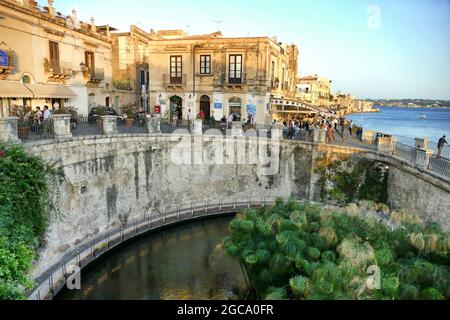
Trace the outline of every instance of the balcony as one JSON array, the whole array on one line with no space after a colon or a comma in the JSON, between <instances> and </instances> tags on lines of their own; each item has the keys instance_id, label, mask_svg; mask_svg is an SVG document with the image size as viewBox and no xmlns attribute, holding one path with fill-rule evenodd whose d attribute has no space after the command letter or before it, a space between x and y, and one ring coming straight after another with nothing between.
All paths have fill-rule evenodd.
<instances>
[{"instance_id":1,"label":"balcony","mask_svg":"<svg viewBox=\"0 0 450 320\"><path fill-rule=\"evenodd\" d=\"M186 86L187 82L187 75L185 74L183 74L181 78L174 78L170 77L170 74L163 74L163 86L167 88L182 88Z\"/></svg>"},{"instance_id":2,"label":"balcony","mask_svg":"<svg viewBox=\"0 0 450 320\"><path fill-rule=\"evenodd\" d=\"M97 69L89 70L89 82L96 83L98 83L104 80L105 79L104 70L105 69L101 69L95 68Z\"/></svg>"},{"instance_id":3,"label":"balcony","mask_svg":"<svg viewBox=\"0 0 450 320\"><path fill-rule=\"evenodd\" d=\"M243 73L241 78L227 78L227 81L225 85L229 87L241 87L247 84L246 75L247 74Z\"/></svg>"},{"instance_id":4,"label":"balcony","mask_svg":"<svg viewBox=\"0 0 450 320\"><path fill-rule=\"evenodd\" d=\"M280 80L277 78L274 79L276 80L271 80L270 82L270 86L268 87L268 91L275 91L279 89L280 84Z\"/></svg>"},{"instance_id":5,"label":"balcony","mask_svg":"<svg viewBox=\"0 0 450 320\"><path fill-rule=\"evenodd\" d=\"M73 69L72 65L68 62L60 62L60 60L55 59L51 59L45 58L44 61L44 67L46 72L51 74L51 75L48 80L59 81L63 81L68 79L72 77L73 75Z\"/></svg>"}]
</instances>

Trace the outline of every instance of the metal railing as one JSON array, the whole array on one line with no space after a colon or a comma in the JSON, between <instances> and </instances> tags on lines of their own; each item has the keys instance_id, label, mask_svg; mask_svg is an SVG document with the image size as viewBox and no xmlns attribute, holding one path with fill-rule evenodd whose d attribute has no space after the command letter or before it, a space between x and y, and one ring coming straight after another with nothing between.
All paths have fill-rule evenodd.
<instances>
[{"instance_id":1,"label":"metal railing","mask_svg":"<svg viewBox=\"0 0 450 320\"><path fill-rule=\"evenodd\" d=\"M126 120L122 120L118 119L117 126L117 127L119 134L143 134L147 133L146 119L144 118L140 118L138 119L131 119L128 121Z\"/></svg>"},{"instance_id":2,"label":"metal railing","mask_svg":"<svg viewBox=\"0 0 450 320\"><path fill-rule=\"evenodd\" d=\"M87 117L74 117L76 118L71 118L71 133L72 133L74 137L86 136L101 135L102 133L102 126L101 119L99 123L97 123L97 121L91 119L91 120Z\"/></svg>"},{"instance_id":3,"label":"metal railing","mask_svg":"<svg viewBox=\"0 0 450 320\"><path fill-rule=\"evenodd\" d=\"M52 119L43 121L32 119L26 120L20 120L18 124L18 136L21 141L25 143L28 143L43 140L51 140L54 136L53 123Z\"/></svg>"},{"instance_id":4,"label":"metal railing","mask_svg":"<svg viewBox=\"0 0 450 320\"><path fill-rule=\"evenodd\" d=\"M161 119L161 125L160 123L161 132L164 134L171 134L175 131L181 129L188 130L186 131L191 132L193 123L186 120L174 120L170 121L166 119Z\"/></svg>"},{"instance_id":5,"label":"metal railing","mask_svg":"<svg viewBox=\"0 0 450 320\"><path fill-rule=\"evenodd\" d=\"M67 281L73 274L68 271L72 267L82 269L111 250L136 237L165 226L182 222L186 222L197 219L234 213L247 209L256 208L262 208L275 204L276 197L259 197L245 198L235 197L233 198L224 198L212 200L202 200L179 204L170 205L160 208L152 208L147 212L110 230L107 230L94 238L84 242L65 255L56 263L35 280L37 284L35 288L28 293L28 300L37 300L50 299L54 298L61 289L66 285Z\"/></svg>"},{"instance_id":6,"label":"metal railing","mask_svg":"<svg viewBox=\"0 0 450 320\"><path fill-rule=\"evenodd\" d=\"M430 158L429 168L428 169L436 173L444 175L450 177L450 160L446 158L440 157L436 155L432 155Z\"/></svg>"},{"instance_id":7,"label":"metal railing","mask_svg":"<svg viewBox=\"0 0 450 320\"><path fill-rule=\"evenodd\" d=\"M171 75L169 74L163 74L163 85L166 86L186 86L187 82L187 75L183 73L181 77L171 77Z\"/></svg>"},{"instance_id":8,"label":"metal railing","mask_svg":"<svg viewBox=\"0 0 450 320\"><path fill-rule=\"evenodd\" d=\"M411 146L401 143L397 142L394 146L393 155L394 155L402 159L403 159L412 164L414 164L416 160L416 154L417 152L415 146L411 147Z\"/></svg>"},{"instance_id":9,"label":"metal railing","mask_svg":"<svg viewBox=\"0 0 450 320\"><path fill-rule=\"evenodd\" d=\"M90 81L95 82L99 82L104 80L105 78L105 74L104 69L96 68L97 69L89 70L89 73Z\"/></svg>"}]
</instances>

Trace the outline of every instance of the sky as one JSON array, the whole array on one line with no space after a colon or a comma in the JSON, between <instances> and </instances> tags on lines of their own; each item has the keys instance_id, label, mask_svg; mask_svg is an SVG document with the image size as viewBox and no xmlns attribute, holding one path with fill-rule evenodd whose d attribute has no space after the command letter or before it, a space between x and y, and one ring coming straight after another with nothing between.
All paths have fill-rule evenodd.
<instances>
[{"instance_id":1,"label":"sky","mask_svg":"<svg viewBox=\"0 0 450 320\"><path fill-rule=\"evenodd\" d=\"M72 8L76 8L80 19L87 22L93 16L97 25L109 24L123 31L129 30L129 25L133 24L145 30L183 29L192 34L203 34L221 30L225 36L276 36L279 42L298 45L300 51L299 70L301 75L318 74L332 80L334 92L351 93L360 98L394 99L402 98L450 100L450 0L228 0L222 1L200 0L121 0L55 0L55 8L64 14L70 14ZM47 0L39 0L39 4L46 5Z\"/></svg>"}]
</instances>

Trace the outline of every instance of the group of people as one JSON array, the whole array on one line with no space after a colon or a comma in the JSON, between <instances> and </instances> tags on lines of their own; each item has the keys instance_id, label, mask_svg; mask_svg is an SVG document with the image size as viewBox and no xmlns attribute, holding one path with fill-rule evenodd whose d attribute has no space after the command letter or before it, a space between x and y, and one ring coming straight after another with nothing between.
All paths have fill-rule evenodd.
<instances>
[{"instance_id":1,"label":"group of people","mask_svg":"<svg viewBox=\"0 0 450 320\"><path fill-rule=\"evenodd\" d=\"M344 118L333 117L331 118L319 117L312 120L292 120L283 123L283 131L285 136L289 139L295 139L299 134L304 133L308 133L312 130L322 130L326 131L326 143L332 143L336 141L336 134L339 133L342 138L343 144L348 138L348 136L353 136L353 122L348 120Z\"/></svg>"},{"instance_id":2,"label":"group of people","mask_svg":"<svg viewBox=\"0 0 450 320\"><path fill-rule=\"evenodd\" d=\"M35 123L36 124L40 125L47 121L51 119L52 114L48 106L44 106L42 111L38 105L33 115L33 119Z\"/></svg>"}]
</instances>

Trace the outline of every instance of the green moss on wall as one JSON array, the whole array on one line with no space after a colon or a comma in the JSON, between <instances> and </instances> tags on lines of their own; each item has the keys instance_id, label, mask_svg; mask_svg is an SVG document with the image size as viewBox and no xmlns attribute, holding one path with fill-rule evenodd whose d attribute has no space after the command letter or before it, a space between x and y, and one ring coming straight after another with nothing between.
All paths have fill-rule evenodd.
<instances>
[{"instance_id":1,"label":"green moss on wall","mask_svg":"<svg viewBox=\"0 0 450 320\"><path fill-rule=\"evenodd\" d=\"M336 202L343 205L361 200L366 200L378 203L388 204L388 174L381 164L373 161L363 160L353 161L350 160L346 161L336 161L323 167L319 167L316 171L321 177L319 181L322 201L327 202Z\"/></svg>"}]
</instances>

